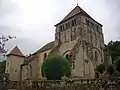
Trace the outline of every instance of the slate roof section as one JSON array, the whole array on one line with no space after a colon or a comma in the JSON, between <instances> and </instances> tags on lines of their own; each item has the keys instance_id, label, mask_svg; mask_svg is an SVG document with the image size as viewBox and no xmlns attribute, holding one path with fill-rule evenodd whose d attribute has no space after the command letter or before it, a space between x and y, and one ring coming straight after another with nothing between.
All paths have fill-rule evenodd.
<instances>
[{"instance_id":1,"label":"slate roof section","mask_svg":"<svg viewBox=\"0 0 120 90\"><path fill-rule=\"evenodd\" d=\"M18 47L17 45L7 56L12 55L16 56L25 57Z\"/></svg>"},{"instance_id":2,"label":"slate roof section","mask_svg":"<svg viewBox=\"0 0 120 90\"><path fill-rule=\"evenodd\" d=\"M35 53L40 53L48 50L53 48L54 44L54 41L53 41L49 43L48 43L45 45L40 49Z\"/></svg>"},{"instance_id":3,"label":"slate roof section","mask_svg":"<svg viewBox=\"0 0 120 90\"><path fill-rule=\"evenodd\" d=\"M62 22L72 17L73 16L74 16L80 13L81 11L80 7L78 6L76 6L65 18L60 22Z\"/></svg>"},{"instance_id":4,"label":"slate roof section","mask_svg":"<svg viewBox=\"0 0 120 90\"><path fill-rule=\"evenodd\" d=\"M54 44L54 41L53 41L49 43L48 43L45 45L40 49L36 52L25 58L24 63L20 66L24 66L27 65L34 60L37 60L37 58L36 54L39 53L46 51L53 48Z\"/></svg>"},{"instance_id":5,"label":"slate roof section","mask_svg":"<svg viewBox=\"0 0 120 90\"><path fill-rule=\"evenodd\" d=\"M82 13L86 16L93 20L94 21L98 24L102 26L101 24L96 21L89 15L79 6L76 6L64 19L62 21L55 25L56 26L62 23L63 22L64 22L69 19L75 16L76 15L80 14L81 13Z\"/></svg>"}]
</instances>

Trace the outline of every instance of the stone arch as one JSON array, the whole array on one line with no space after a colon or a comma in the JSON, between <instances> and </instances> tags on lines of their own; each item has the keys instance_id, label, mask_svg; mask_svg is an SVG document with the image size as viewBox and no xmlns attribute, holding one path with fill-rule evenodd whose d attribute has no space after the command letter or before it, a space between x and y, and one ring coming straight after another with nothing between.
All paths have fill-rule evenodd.
<instances>
[{"instance_id":1,"label":"stone arch","mask_svg":"<svg viewBox=\"0 0 120 90\"><path fill-rule=\"evenodd\" d=\"M88 49L88 52L87 55L89 60L89 63L88 64L89 64L89 67L88 68L90 72L89 73L90 73L90 75L93 75L91 77L93 77L95 75L95 70L97 65L101 63L101 59L104 59L102 58L102 54L98 48L95 47L92 47ZM97 58L97 61L96 61L93 59L93 56L95 56L95 54L98 56L96 58ZM96 51L94 52L94 55L93 55L93 51ZM92 58L91 58L91 55L92 55ZM100 57L98 58L98 57ZM101 58L99 59L99 58ZM92 53L92 54L91 53ZM95 58L95 57L94 57Z\"/></svg>"},{"instance_id":2,"label":"stone arch","mask_svg":"<svg viewBox=\"0 0 120 90\"><path fill-rule=\"evenodd\" d=\"M101 63L100 62L104 61L102 60L104 58L102 58L102 54L98 48L94 47L93 47L89 49L88 52L88 58L89 58L93 64L93 65L95 69L97 65ZM97 60L92 61L91 57L90 59L90 54L92 51L93 50L95 50L94 56L95 60L96 58ZM102 59L100 60L98 62L98 58L99 57Z\"/></svg>"},{"instance_id":3,"label":"stone arch","mask_svg":"<svg viewBox=\"0 0 120 90\"><path fill-rule=\"evenodd\" d=\"M66 51L61 55L64 56L72 50L68 50Z\"/></svg>"},{"instance_id":4,"label":"stone arch","mask_svg":"<svg viewBox=\"0 0 120 90\"><path fill-rule=\"evenodd\" d=\"M70 63L71 68L73 65L72 59L72 55L70 54L71 50L68 50L61 55L64 56Z\"/></svg>"},{"instance_id":5,"label":"stone arch","mask_svg":"<svg viewBox=\"0 0 120 90\"><path fill-rule=\"evenodd\" d=\"M101 53L99 49L95 47L92 47L90 50L96 49L99 53Z\"/></svg>"},{"instance_id":6,"label":"stone arch","mask_svg":"<svg viewBox=\"0 0 120 90\"><path fill-rule=\"evenodd\" d=\"M102 54L98 48L94 47L93 47L88 50L88 55L90 58L89 54L90 54L92 50L96 50L99 54L102 60Z\"/></svg>"}]
</instances>

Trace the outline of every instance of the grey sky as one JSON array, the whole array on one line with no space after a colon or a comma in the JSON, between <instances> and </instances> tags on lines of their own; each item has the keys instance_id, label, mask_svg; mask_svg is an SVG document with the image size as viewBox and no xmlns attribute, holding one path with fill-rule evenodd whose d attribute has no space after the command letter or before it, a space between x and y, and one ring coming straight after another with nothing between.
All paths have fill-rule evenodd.
<instances>
[{"instance_id":1,"label":"grey sky","mask_svg":"<svg viewBox=\"0 0 120 90\"><path fill-rule=\"evenodd\" d=\"M18 45L25 54L33 52L37 50L48 42L54 40L54 34L55 29L54 25L63 19L76 5L76 0L0 0L0 34L8 35L9 34L17 37L16 39L11 41L7 44L7 48L10 50L16 45ZM79 0L79 6L85 10L88 14L92 16L92 17L103 25L103 29L105 37L105 41L106 43L111 40L119 40L120 38L120 22L119 24L120 18L120 1L118 0Z\"/></svg>"}]
</instances>

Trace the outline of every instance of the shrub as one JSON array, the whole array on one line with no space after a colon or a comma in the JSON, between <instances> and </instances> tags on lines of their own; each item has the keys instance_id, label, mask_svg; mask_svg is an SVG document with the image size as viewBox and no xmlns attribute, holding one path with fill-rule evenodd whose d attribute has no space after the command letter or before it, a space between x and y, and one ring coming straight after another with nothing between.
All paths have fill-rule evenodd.
<instances>
[{"instance_id":1,"label":"shrub","mask_svg":"<svg viewBox=\"0 0 120 90\"><path fill-rule=\"evenodd\" d=\"M120 56L119 56L116 61L115 63L116 69L116 70L120 72Z\"/></svg>"},{"instance_id":2,"label":"shrub","mask_svg":"<svg viewBox=\"0 0 120 90\"><path fill-rule=\"evenodd\" d=\"M42 65L41 72L42 72L42 76L47 78L49 80L60 80L62 76L63 77L64 76L69 77L71 72L71 69L69 61L65 58L61 56L55 55L57 56L48 56L44 61Z\"/></svg>"},{"instance_id":3,"label":"shrub","mask_svg":"<svg viewBox=\"0 0 120 90\"><path fill-rule=\"evenodd\" d=\"M100 74L103 74L105 70L105 64L103 63L99 65L98 65L96 69Z\"/></svg>"},{"instance_id":4,"label":"shrub","mask_svg":"<svg viewBox=\"0 0 120 90\"><path fill-rule=\"evenodd\" d=\"M107 72L110 74L108 75L112 75L115 71L115 69L114 65L109 65L107 69Z\"/></svg>"},{"instance_id":5,"label":"shrub","mask_svg":"<svg viewBox=\"0 0 120 90\"><path fill-rule=\"evenodd\" d=\"M111 75L114 77L120 77L120 72L116 71Z\"/></svg>"},{"instance_id":6,"label":"shrub","mask_svg":"<svg viewBox=\"0 0 120 90\"><path fill-rule=\"evenodd\" d=\"M0 61L0 73L5 73L6 61L2 61L1 63Z\"/></svg>"}]
</instances>

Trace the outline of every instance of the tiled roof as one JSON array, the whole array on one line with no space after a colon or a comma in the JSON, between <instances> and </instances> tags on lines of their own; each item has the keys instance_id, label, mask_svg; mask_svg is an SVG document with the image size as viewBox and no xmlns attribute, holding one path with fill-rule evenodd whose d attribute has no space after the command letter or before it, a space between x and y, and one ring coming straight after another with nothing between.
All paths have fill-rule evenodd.
<instances>
[{"instance_id":1,"label":"tiled roof","mask_svg":"<svg viewBox=\"0 0 120 90\"><path fill-rule=\"evenodd\" d=\"M8 55L13 55L23 57L25 56L23 54L18 47L17 46L7 55L10 56Z\"/></svg>"},{"instance_id":2,"label":"tiled roof","mask_svg":"<svg viewBox=\"0 0 120 90\"><path fill-rule=\"evenodd\" d=\"M97 23L102 26L101 24L96 21L89 15L81 8L82 7L77 6L62 20L62 21L55 25L56 26L65 21L76 15L80 13L82 13L86 16L90 18Z\"/></svg>"},{"instance_id":3,"label":"tiled roof","mask_svg":"<svg viewBox=\"0 0 120 90\"><path fill-rule=\"evenodd\" d=\"M79 13L81 12L81 10L79 6L77 6L67 15L61 22L66 20L72 17L73 16L74 16Z\"/></svg>"},{"instance_id":4,"label":"tiled roof","mask_svg":"<svg viewBox=\"0 0 120 90\"><path fill-rule=\"evenodd\" d=\"M53 42L48 43L45 45L40 49L35 53L38 53L43 52L52 48L53 48L54 44L54 41L51 41Z\"/></svg>"},{"instance_id":5,"label":"tiled roof","mask_svg":"<svg viewBox=\"0 0 120 90\"><path fill-rule=\"evenodd\" d=\"M37 59L36 53L40 53L53 48L54 44L54 41L53 41L49 43L48 43L36 52L29 56L25 58L24 63L23 62L22 66L27 65L34 60L38 60Z\"/></svg>"},{"instance_id":6,"label":"tiled roof","mask_svg":"<svg viewBox=\"0 0 120 90\"><path fill-rule=\"evenodd\" d=\"M55 46L57 47L52 48L52 49L49 54L50 55L59 54L60 45Z\"/></svg>"}]
</instances>

